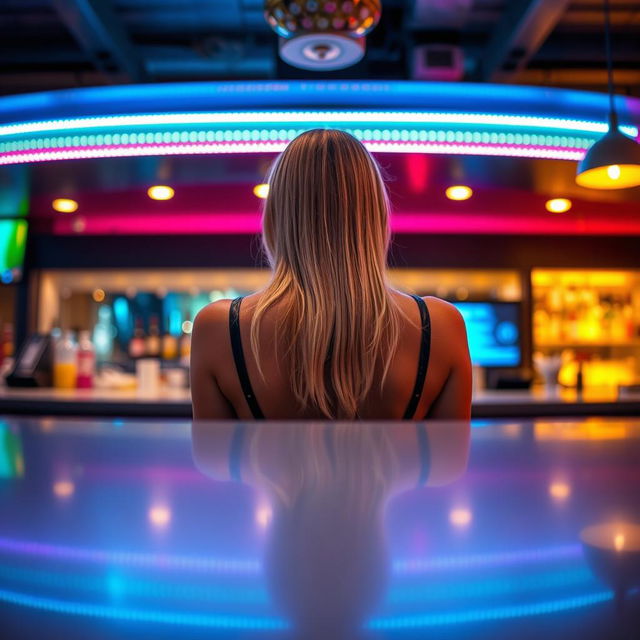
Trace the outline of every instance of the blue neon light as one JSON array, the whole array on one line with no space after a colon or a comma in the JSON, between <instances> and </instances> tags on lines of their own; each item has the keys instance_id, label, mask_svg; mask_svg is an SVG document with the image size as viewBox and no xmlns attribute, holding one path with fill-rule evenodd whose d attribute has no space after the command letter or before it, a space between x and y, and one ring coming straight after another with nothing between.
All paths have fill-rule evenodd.
<instances>
[{"instance_id":1,"label":"blue neon light","mask_svg":"<svg viewBox=\"0 0 640 640\"><path fill-rule=\"evenodd\" d=\"M465 570L489 567L537 563L553 560L568 559L581 557L582 553L581 546L576 544L536 549L526 549L504 552L477 554L462 556L445 556L429 558L417 558L394 561L393 566L394 571L398 573L418 573L434 571Z\"/></svg>"},{"instance_id":2,"label":"blue neon light","mask_svg":"<svg viewBox=\"0 0 640 640\"><path fill-rule=\"evenodd\" d=\"M607 122L608 98L606 94L555 88L484 84L390 81L300 81L208 82L169 83L82 88L7 96L0 99L0 123L5 123L100 115L145 113L158 109L164 112L247 109L308 109L331 108L363 109L370 108L441 110L460 111L462 105L473 105L476 112L562 117ZM637 124L640 120L640 100L616 95L616 105L622 124Z\"/></svg>"},{"instance_id":3,"label":"blue neon light","mask_svg":"<svg viewBox=\"0 0 640 640\"><path fill-rule=\"evenodd\" d=\"M4 538L0 538L0 550L22 555L37 555L54 559L66 559L71 561L116 564L127 566L148 567L166 570L188 570L202 572L214 572L244 574L258 574L261 570L261 562L257 559L245 558L219 558L207 556L183 555L163 555L135 552L63 546L37 542ZM581 546L577 544L561 546L459 556L442 556L397 560L393 562L393 571L400 574L422 573L431 571L466 570L494 566L506 566L575 558L581 556Z\"/></svg>"},{"instance_id":4,"label":"blue neon light","mask_svg":"<svg viewBox=\"0 0 640 640\"><path fill-rule=\"evenodd\" d=\"M83 548L64 546L28 541L0 538L0 550L9 551L16 554L37 555L54 559L63 559L79 562L86 562L139 567L148 567L167 570L186 570L202 572L211 572L245 574L258 574L262 568L259 560L249 559L240 559L182 555L166 555L124 551L111 551L103 549Z\"/></svg>"},{"instance_id":5,"label":"blue neon light","mask_svg":"<svg viewBox=\"0 0 640 640\"><path fill-rule=\"evenodd\" d=\"M599 591L569 598L510 606L477 609L465 611L373 618L366 627L376 630L391 630L408 629L438 626L445 626L472 622L491 621L528 616L546 615L568 610L586 607L611 600L613 596L612 591Z\"/></svg>"},{"instance_id":6,"label":"blue neon light","mask_svg":"<svg viewBox=\"0 0 640 640\"><path fill-rule=\"evenodd\" d=\"M472 581L444 583L432 582L409 586L400 586L392 588L389 592L387 602L393 604L464 598L480 598L494 596L512 595L518 593L556 588L572 587L580 585L596 584L592 573L584 567L575 569L524 575L517 575Z\"/></svg>"},{"instance_id":7,"label":"blue neon light","mask_svg":"<svg viewBox=\"0 0 640 640\"><path fill-rule=\"evenodd\" d=\"M0 578L22 584L43 587L52 587L58 589L105 593L114 597L137 596L148 598L166 598L190 600L201 600L219 603L268 604L268 598L264 589L244 585L240 587L218 584L189 584L152 580L135 579L112 570L104 577L81 576L13 567L0 567Z\"/></svg>"},{"instance_id":8,"label":"blue neon light","mask_svg":"<svg viewBox=\"0 0 640 640\"><path fill-rule=\"evenodd\" d=\"M245 630L280 630L288 628L288 623L280 618L263 616L259 617L227 615L223 614L203 614L148 610L135 608L115 607L86 603L60 600L36 596L0 589L0 601L13 605L28 607L50 612L106 619L186 626Z\"/></svg>"}]
</instances>

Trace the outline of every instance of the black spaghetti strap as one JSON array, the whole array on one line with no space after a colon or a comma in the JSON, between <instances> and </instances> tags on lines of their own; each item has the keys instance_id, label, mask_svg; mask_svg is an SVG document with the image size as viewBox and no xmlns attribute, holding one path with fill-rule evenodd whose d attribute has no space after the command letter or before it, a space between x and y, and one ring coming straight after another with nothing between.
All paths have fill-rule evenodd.
<instances>
[{"instance_id":1,"label":"black spaghetti strap","mask_svg":"<svg viewBox=\"0 0 640 640\"><path fill-rule=\"evenodd\" d=\"M229 314L229 322L230 336L233 355L237 373L243 393L254 419L266 419L255 397L249 378L243 351L240 332L239 317L240 306L242 299L242 295L232 301Z\"/></svg>"},{"instance_id":2,"label":"black spaghetti strap","mask_svg":"<svg viewBox=\"0 0 640 640\"><path fill-rule=\"evenodd\" d=\"M418 305L420 311L422 331L421 336L421 344L416 379L413 391L404 415L402 419L411 419L413 418L423 390L429 360L431 337L431 329L429 312L426 304L421 297L411 294Z\"/></svg>"}]
</instances>

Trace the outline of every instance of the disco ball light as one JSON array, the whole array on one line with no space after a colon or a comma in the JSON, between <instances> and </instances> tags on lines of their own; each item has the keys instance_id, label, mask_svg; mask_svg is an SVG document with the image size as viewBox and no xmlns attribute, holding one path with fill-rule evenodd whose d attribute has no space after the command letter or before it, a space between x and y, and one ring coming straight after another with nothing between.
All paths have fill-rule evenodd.
<instances>
[{"instance_id":1,"label":"disco ball light","mask_svg":"<svg viewBox=\"0 0 640 640\"><path fill-rule=\"evenodd\" d=\"M379 23L381 12L381 0L265 0L265 18L274 31L280 36L279 51L282 59L293 66L300 68L314 70L329 70L345 68L354 64L363 57L365 50L365 36Z\"/></svg>"}]
</instances>

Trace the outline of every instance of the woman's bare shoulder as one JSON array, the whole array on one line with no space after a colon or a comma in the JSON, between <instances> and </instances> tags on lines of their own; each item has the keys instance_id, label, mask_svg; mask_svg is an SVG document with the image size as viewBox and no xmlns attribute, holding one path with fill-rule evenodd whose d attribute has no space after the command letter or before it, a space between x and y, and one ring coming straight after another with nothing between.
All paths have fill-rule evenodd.
<instances>
[{"instance_id":1,"label":"woman's bare shoulder","mask_svg":"<svg viewBox=\"0 0 640 640\"><path fill-rule=\"evenodd\" d=\"M228 329L229 315L230 306L232 301L229 299L220 299L205 306L198 312L194 320L193 333L210 333L219 331L224 327Z\"/></svg>"},{"instance_id":2,"label":"woman's bare shoulder","mask_svg":"<svg viewBox=\"0 0 640 640\"><path fill-rule=\"evenodd\" d=\"M441 330L453 335L458 334L464 334L466 337L466 329L463 317L458 309L451 303L434 296L425 296L423 298L427 304L431 318L432 324L437 324Z\"/></svg>"},{"instance_id":3,"label":"woman's bare shoulder","mask_svg":"<svg viewBox=\"0 0 640 640\"><path fill-rule=\"evenodd\" d=\"M457 318L462 318L461 314L454 304L434 296L424 296L423 299L428 305L430 313L439 315L439 316L450 319Z\"/></svg>"}]
</instances>

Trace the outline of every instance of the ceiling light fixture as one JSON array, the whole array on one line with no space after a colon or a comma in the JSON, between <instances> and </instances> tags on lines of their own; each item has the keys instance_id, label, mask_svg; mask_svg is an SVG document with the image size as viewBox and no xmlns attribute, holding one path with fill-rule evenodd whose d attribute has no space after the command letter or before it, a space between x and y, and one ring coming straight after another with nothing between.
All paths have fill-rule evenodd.
<instances>
[{"instance_id":1,"label":"ceiling light fixture","mask_svg":"<svg viewBox=\"0 0 640 640\"><path fill-rule=\"evenodd\" d=\"M564 198L555 198L549 200L545 202L545 207L548 212L555 213L562 213L566 212L570 210L572 206L571 200Z\"/></svg>"},{"instance_id":2,"label":"ceiling light fixture","mask_svg":"<svg viewBox=\"0 0 640 640\"><path fill-rule=\"evenodd\" d=\"M269 192L269 185L265 183L254 186L253 191L254 195L262 199L267 199Z\"/></svg>"},{"instance_id":3,"label":"ceiling light fixture","mask_svg":"<svg viewBox=\"0 0 640 640\"><path fill-rule=\"evenodd\" d=\"M615 108L612 61L610 23L610 13L609 0L604 0L605 32L605 40L608 80L609 102L609 129L607 133L590 147L585 156L578 166L576 180L578 185L589 188L602 189L616 189L632 187L640 185L640 144L622 133L619 129L617 113Z\"/></svg>"},{"instance_id":4,"label":"ceiling light fixture","mask_svg":"<svg viewBox=\"0 0 640 640\"><path fill-rule=\"evenodd\" d=\"M279 52L282 59L292 66L304 69L323 71L346 68L353 65L361 60L365 51L365 37L378 23L381 13L381 0L265 0L264 15L267 22L280 37L279 44Z\"/></svg>"},{"instance_id":5,"label":"ceiling light fixture","mask_svg":"<svg viewBox=\"0 0 640 640\"><path fill-rule=\"evenodd\" d=\"M78 204L76 200L65 198L58 198L52 201L52 208L56 211L63 213L72 213L78 210Z\"/></svg>"},{"instance_id":6,"label":"ceiling light fixture","mask_svg":"<svg viewBox=\"0 0 640 640\"><path fill-rule=\"evenodd\" d=\"M169 200L174 197L175 193L174 189L168 186L164 185L156 185L149 188L147 192L148 196L152 199L162 201Z\"/></svg>"},{"instance_id":7,"label":"ceiling light fixture","mask_svg":"<svg viewBox=\"0 0 640 640\"><path fill-rule=\"evenodd\" d=\"M447 198L451 200L459 201L463 201L469 199L473 195L473 191L470 187L463 185L455 185L447 188L445 192Z\"/></svg>"}]
</instances>

